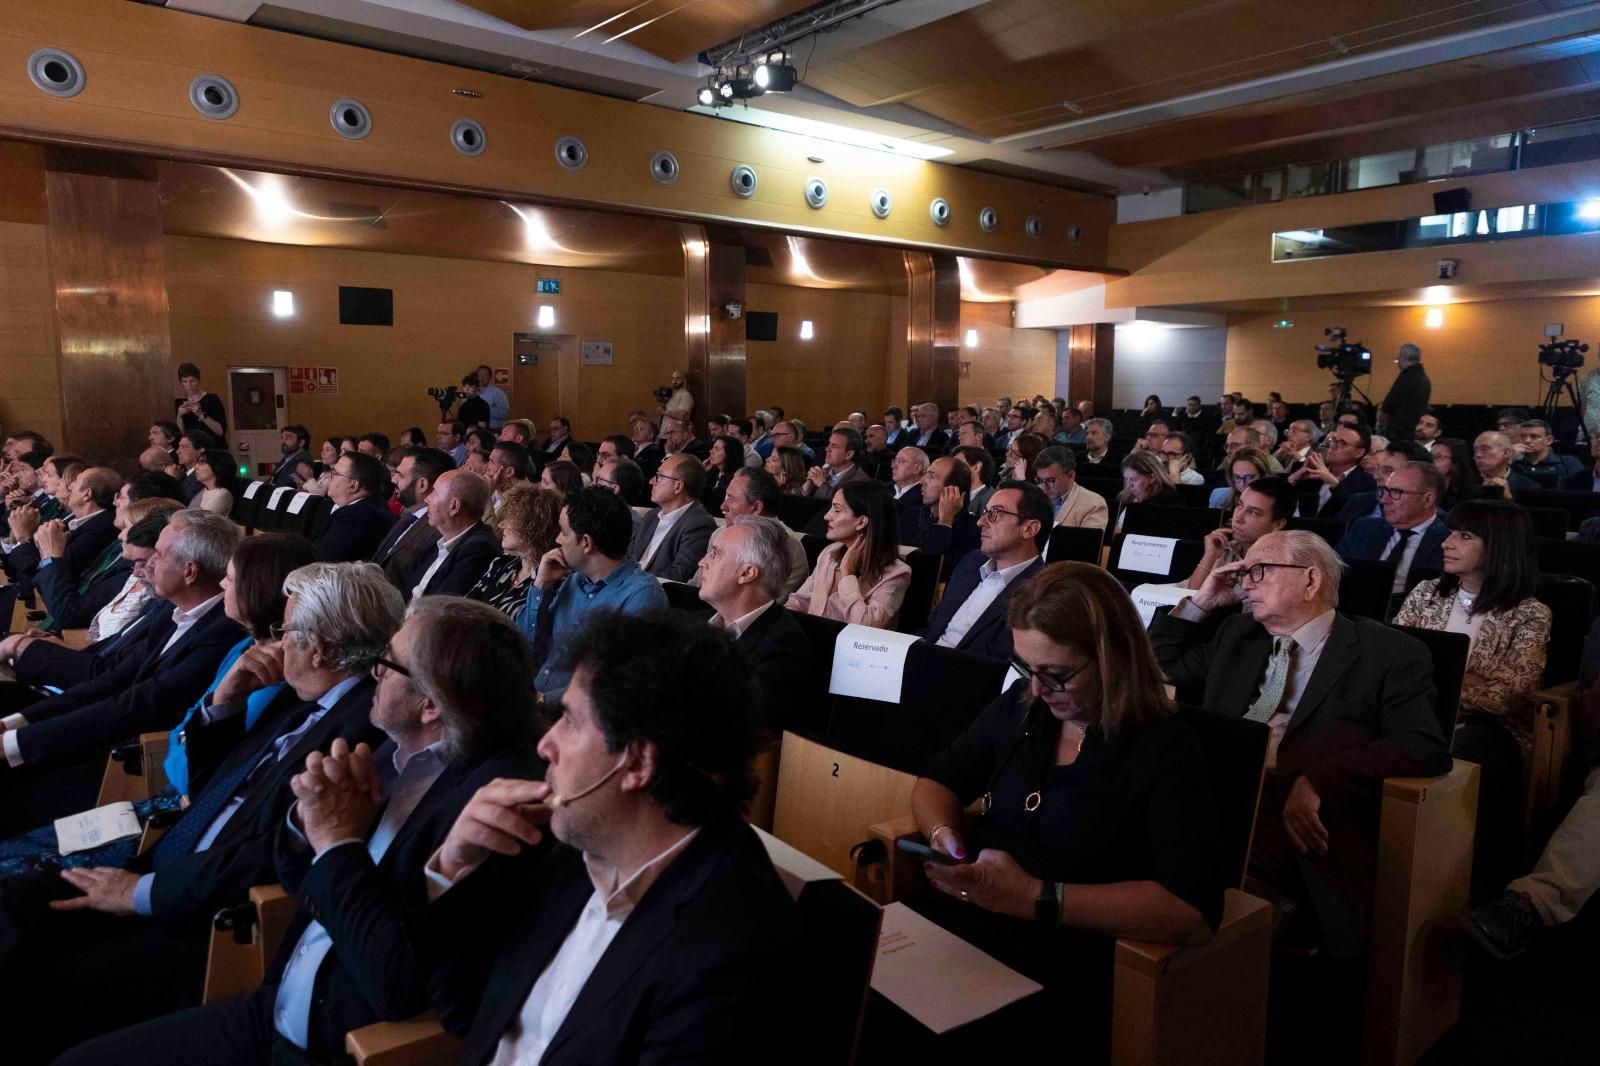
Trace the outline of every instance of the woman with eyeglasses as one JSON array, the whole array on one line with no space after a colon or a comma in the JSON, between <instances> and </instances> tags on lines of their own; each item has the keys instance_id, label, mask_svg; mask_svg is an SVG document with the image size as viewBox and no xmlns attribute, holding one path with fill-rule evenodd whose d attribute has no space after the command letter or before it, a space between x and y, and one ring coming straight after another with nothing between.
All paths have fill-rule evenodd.
<instances>
[{"instance_id":1,"label":"woman with eyeglasses","mask_svg":"<svg viewBox=\"0 0 1600 1066\"><path fill-rule=\"evenodd\" d=\"M779 445L774 448L765 461L765 468L777 481L782 493L788 495L800 495L807 482L807 465L804 455L797 448L786 445Z\"/></svg>"},{"instance_id":2,"label":"woman with eyeglasses","mask_svg":"<svg viewBox=\"0 0 1600 1066\"><path fill-rule=\"evenodd\" d=\"M1227 463L1228 484L1212 491L1208 499L1208 507L1230 512L1238 503L1242 492L1258 479L1271 476L1270 460L1265 451L1246 447L1234 453Z\"/></svg>"},{"instance_id":3,"label":"woman with eyeglasses","mask_svg":"<svg viewBox=\"0 0 1600 1066\"><path fill-rule=\"evenodd\" d=\"M206 449L199 457L194 468L194 474L202 489L188 504L188 508L205 510L224 515L230 514L234 501L234 491L238 485L239 479L231 453L218 449Z\"/></svg>"},{"instance_id":4,"label":"woman with eyeglasses","mask_svg":"<svg viewBox=\"0 0 1600 1066\"><path fill-rule=\"evenodd\" d=\"M1518 699L1537 689L1545 666L1552 614L1534 595L1537 582L1536 539L1529 514L1518 504L1493 499L1461 502L1447 515L1451 531L1443 543L1443 575L1419 583L1406 598L1394 624L1465 634L1471 640L1453 746L1455 756L1478 763L1481 769L1477 853L1474 860L1474 883L1484 891L1496 891L1513 876L1520 830L1520 784L1532 743L1528 725L1515 712Z\"/></svg>"},{"instance_id":5,"label":"woman with eyeglasses","mask_svg":"<svg viewBox=\"0 0 1600 1066\"><path fill-rule=\"evenodd\" d=\"M478 583L467 594L467 598L484 602L514 619L522 612L541 558L556 545L560 512L565 498L563 494L523 483L512 485L503 492L497 523L503 554L493 560Z\"/></svg>"},{"instance_id":6,"label":"woman with eyeglasses","mask_svg":"<svg viewBox=\"0 0 1600 1066\"><path fill-rule=\"evenodd\" d=\"M1032 482L1036 479L1035 462L1038 456L1046 448L1046 439L1033 432L1024 432L1017 435L1008 446L1002 472L1004 479Z\"/></svg>"},{"instance_id":7,"label":"woman with eyeglasses","mask_svg":"<svg viewBox=\"0 0 1600 1066\"><path fill-rule=\"evenodd\" d=\"M896 504L891 490L880 482L866 479L844 483L835 492L824 516L829 546L821 552L809 577L785 602L788 609L845 622L880 628L892 628L911 579L911 568L898 557L899 529Z\"/></svg>"},{"instance_id":8,"label":"woman with eyeglasses","mask_svg":"<svg viewBox=\"0 0 1600 1066\"><path fill-rule=\"evenodd\" d=\"M1148 504L1166 506L1183 506L1183 499L1177 491L1167 464L1158 454L1147 450L1135 450L1124 457L1120 465L1124 486L1117 498L1119 506L1114 532L1120 533L1127 506L1131 504Z\"/></svg>"},{"instance_id":9,"label":"woman with eyeglasses","mask_svg":"<svg viewBox=\"0 0 1600 1066\"><path fill-rule=\"evenodd\" d=\"M957 864L924 863L932 889L906 901L925 916L1045 986L1045 992L957 1033L963 1047L1036 1024L1074 1027L1074 1059L1103 1062L1109 1031L1113 943L1118 936L1176 944L1204 944L1220 922L1224 889L1218 821L1204 755L1192 731L1165 694L1163 676L1127 593L1104 569L1084 562L1061 562L1046 567L1013 592L1006 612L1015 648L1011 664L1023 678L986 708L962 736L927 768L912 789L912 813L929 846ZM980 814L972 819L965 812L976 800Z\"/></svg>"}]
</instances>

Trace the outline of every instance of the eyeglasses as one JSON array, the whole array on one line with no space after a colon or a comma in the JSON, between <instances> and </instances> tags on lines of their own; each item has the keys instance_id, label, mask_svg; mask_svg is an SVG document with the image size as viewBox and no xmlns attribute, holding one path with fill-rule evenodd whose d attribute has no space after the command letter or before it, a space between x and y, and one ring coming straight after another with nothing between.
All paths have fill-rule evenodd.
<instances>
[{"instance_id":1,"label":"eyeglasses","mask_svg":"<svg viewBox=\"0 0 1600 1066\"><path fill-rule=\"evenodd\" d=\"M340 472L335 469L330 468L325 471L325 475L330 478L335 477L344 478L353 481L357 480L353 476Z\"/></svg>"},{"instance_id":2,"label":"eyeglasses","mask_svg":"<svg viewBox=\"0 0 1600 1066\"><path fill-rule=\"evenodd\" d=\"M1423 495L1427 494L1426 490L1407 490L1395 487L1384 486L1376 490L1381 498L1393 501L1397 501L1405 495Z\"/></svg>"},{"instance_id":3,"label":"eyeglasses","mask_svg":"<svg viewBox=\"0 0 1600 1066\"><path fill-rule=\"evenodd\" d=\"M283 623L274 623L269 626L269 635L272 640L281 640L287 633L294 632L304 632L304 630L296 627L290 627Z\"/></svg>"},{"instance_id":4,"label":"eyeglasses","mask_svg":"<svg viewBox=\"0 0 1600 1066\"><path fill-rule=\"evenodd\" d=\"M374 662L372 673L375 680L381 678L385 673L392 671L409 679L413 676L410 670L390 659L379 656Z\"/></svg>"},{"instance_id":5,"label":"eyeglasses","mask_svg":"<svg viewBox=\"0 0 1600 1066\"><path fill-rule=\"evenodd\" d=\"M593 485L611 488L617 487L617 483L610 479L597 476L592 479Z\"/></svg>"},{"instance_id":6,"label":"eyeglasses","mask_svg":"<svg viewBox=\"0 0 1600 1066\"><path fill-rule=\"evenodd\" d=\"M1089 660L1079 667L1064 675L1033 668L1016 656L1012 656L1009 661L1010 666L1018 672L1023 678L1031 681L1037 679L1044 691L1057 692L1064 691L1070 682L1092 664L1094 660Z\"/></svg>"},{"instance_id":7,"label":"eyeglasses","mask_svg":"<svg viewBox=\"0 0 1600 1066\"><path fill-rule=\"evenodd\" d=\"M1291 569L1308 570L1312 568L1304 565L1268 562L1255 562L1247 565L1235 572L1235 582L1241 582L1247 575L1253 583L1259 584L1265 580L1267 573L1270 569Z\"/></svg>"},{"instance_id":8,"label":"eyeglasses","mask_svg":"<svg viewBox=\"0 0 1600 1066\"><path fill-rule=\"evenodd\" d=\"M675 481L681 483L682 479L672 475L662 472L658 472L652 476L652 480L659 480L663 479Z\"/></svg>"},{"instance_id":9,"label":"eyeglasses","mask_svg":"<svg viewBox=\"0 0 1600 1066\"><path fill-rule=\"evenodd\" d=\"M1231 481L1236 484L1247 485L1257 479L1260 475L1252 473L1248 474L1237 474L1231 475Z\"/></svg>"},{"instance_id":10,"label":"eyeglasses","mask_svg":"<svg viewBox=\"0 0 1600 1066\"><path fill-rule=\"evenodd\" d=\"M1006 516L1016 517L1020 520L1021 515L1017 512L1011 511L995 506L996 507L990 507L981 512L980 518L991 523L997 522L1001 517Z\"/></svg>"}]
</instances>

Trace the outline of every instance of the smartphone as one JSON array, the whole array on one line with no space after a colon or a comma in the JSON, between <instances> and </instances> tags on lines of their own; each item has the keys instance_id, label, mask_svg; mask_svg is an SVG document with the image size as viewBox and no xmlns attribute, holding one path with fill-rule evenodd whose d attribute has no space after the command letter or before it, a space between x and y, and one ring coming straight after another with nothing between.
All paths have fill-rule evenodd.
<instances>
[{"instance_id":1,"label":"smartphone","mask_svg":"<svg viewBox=\"0 0 1600 1066\"><path fill-rule=\"evenodd\" d=\"M954 858L942 851L936 850L923 843L918 842L908 838L901 838L896 840L897 849L925 860L947 865L956 865L963 864L967 860Z\"/></svg>"}]
</instances>

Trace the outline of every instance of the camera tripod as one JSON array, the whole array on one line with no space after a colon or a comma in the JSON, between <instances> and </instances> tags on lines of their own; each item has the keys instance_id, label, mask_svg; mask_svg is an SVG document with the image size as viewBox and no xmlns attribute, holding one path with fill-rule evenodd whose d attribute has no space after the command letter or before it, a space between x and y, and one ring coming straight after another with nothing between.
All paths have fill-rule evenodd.
<instances>
[{"instance_id":1,"label":"camera tripod","mask_svg":"<svg viewBox=\"0 0 1600 1066\"><path fill-rule=\"evenodd\" d=\"M1558 412L1564 398L1570 404L1576 417L1578 435L1577 439L1589 443L1589 437L1583 416L1583 406L1573 379L1574 369L1554 368L1551 377L1545 380L1547 389L1540 407L1542 419L1555 430Z\"/></svg>"},{"instance_id":2,"label":"camera tripod","mask_svg":"<svg viewBox=\"0 0 1600 1066\"><path fill-rule=\"evenodd\" d=\"M1335 417L1347 407L1352 404L1352 393L1360 397L1362 404L1369 408L1373 406L1369 396L1354 384L1355 377L1336 373L1337 394L1333 397L1335 405Z\"/></svg>"}]
</instances>

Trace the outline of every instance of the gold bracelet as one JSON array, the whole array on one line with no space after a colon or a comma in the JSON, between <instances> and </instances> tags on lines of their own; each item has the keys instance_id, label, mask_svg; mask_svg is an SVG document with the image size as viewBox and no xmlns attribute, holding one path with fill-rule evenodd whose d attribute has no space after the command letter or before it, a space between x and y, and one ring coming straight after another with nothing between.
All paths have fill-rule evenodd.
<instances>
[{"instance_id":1,"label":"gold bracelet","mask_svg":"<svg viewBox=\"0 0 1600 1066\"><path fill-rule=\"evenodd\" d=\"M930 847L936 846L938 832L942 830L953 830L953 826L947 823L935 826L930 832L928 836L928 842Z\"/></svg>"}]
</instances>

